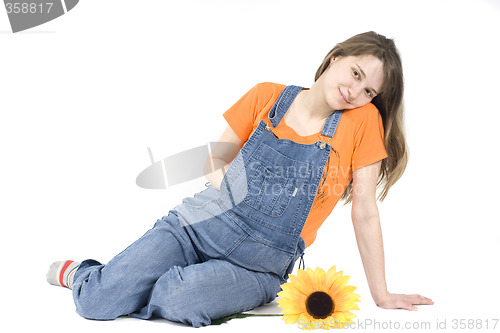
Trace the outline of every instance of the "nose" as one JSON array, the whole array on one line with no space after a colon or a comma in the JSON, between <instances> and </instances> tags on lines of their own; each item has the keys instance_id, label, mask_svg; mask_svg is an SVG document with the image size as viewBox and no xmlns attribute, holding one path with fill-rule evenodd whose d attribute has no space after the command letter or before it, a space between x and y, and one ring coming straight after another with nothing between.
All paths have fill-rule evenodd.
<instances>
[{"instance_id":1,"label":"nose","mask_svg":"<svg viewBox=\"0 0 500 333\"><path fill-rule=\"evenodd\" d=\"M358 98L358 97L361 93L363 89L361 86L357 85L355 86L351 86L348 90L348 94L349 102L351 102Z\"/></svg>"}]
</instances>

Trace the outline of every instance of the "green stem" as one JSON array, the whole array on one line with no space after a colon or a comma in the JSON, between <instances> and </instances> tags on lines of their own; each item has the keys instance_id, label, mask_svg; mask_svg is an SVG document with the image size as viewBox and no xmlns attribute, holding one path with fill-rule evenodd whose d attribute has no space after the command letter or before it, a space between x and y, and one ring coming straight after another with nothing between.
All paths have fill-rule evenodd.
<instances>
[{"instance_id":1,"label":"green stem","mask_svg":"<svg viewBox=\"0 0 500 333\"><path fill-rule=\"evenodd\" d=\"M238 313L229 316L217 319L212 321L211 325L220 325L232 319L243 318L250 317L254 317L279 316L283 316L283 314L261 314L243 313Z\"/></svg>"}]
</instances>

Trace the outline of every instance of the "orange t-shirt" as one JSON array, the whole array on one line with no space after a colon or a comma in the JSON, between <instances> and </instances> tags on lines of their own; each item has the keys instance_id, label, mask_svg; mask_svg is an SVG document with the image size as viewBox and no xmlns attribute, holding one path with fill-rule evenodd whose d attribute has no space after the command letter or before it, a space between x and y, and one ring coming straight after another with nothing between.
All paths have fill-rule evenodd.
<instances>
[{"instance_id":1,"label":"orange t-shirt","mask_svg":"<svg viewBox=\"0 0 500 333\"><path fill-rule=\"evenodd\" d=\"M329 215L342 195L345 189L352 179L352 172L363 167L374 163L387 157L383 139L383 128L382 119L376 107L371 103L362 107L344 111L339 123L334 138L329 141L333 148L327 163L310 212L301 234L307 248L314 242L318 230ZM267 82L257 84L229 109L223 115L225 119L239 138L246 142L258 125L261 119L267 123L269 111L286 85ZM273 133L280 139L287 139L304 144L311 144L318 141L328 142L328 138L320 135L321 131L315 134L307 136L300 136L290 127L286 123L283 117L278 126L272 129Z\"/></svg>"}]
</instances>

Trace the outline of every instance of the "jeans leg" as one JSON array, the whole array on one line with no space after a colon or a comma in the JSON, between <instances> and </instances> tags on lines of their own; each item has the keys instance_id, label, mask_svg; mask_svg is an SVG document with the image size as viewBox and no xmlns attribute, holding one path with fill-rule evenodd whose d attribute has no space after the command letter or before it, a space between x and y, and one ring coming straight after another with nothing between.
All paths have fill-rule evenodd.
<instances>
[{"instance_id":1,"label":"jeans leg","mask_svg":"<svg viewBox=\"0 0 500 333\"><path fill-rule=\"evenodd\" d=\"M173 267L156 282L148 305L139 312L130 315L140 318L146 319L157 316L173 321L185 323L197 327L208 325L215 319L244 311L248 311L273 300L280 289L280 279L277 275L270 273L254 272L232 264L226 261L212 259L206 262L185 267Z\"/></svg>"},{"instance_id":2,"label":"jeans leg","mask_svg":"<svg viewBox=\"0 0 500 333\"><path fill-rule=\"evenodd\" d=\"M198 258L185 231L180 225L174 213L169 215L156 222L155 226L139 239L105 265L93 260L85 260L75 274L73 285L73 296L77 311L81 316L91 319L109 320L137 311L146 305L155 282L173 266L181 267L197 263Z\"/></svg>"}]
</instances>

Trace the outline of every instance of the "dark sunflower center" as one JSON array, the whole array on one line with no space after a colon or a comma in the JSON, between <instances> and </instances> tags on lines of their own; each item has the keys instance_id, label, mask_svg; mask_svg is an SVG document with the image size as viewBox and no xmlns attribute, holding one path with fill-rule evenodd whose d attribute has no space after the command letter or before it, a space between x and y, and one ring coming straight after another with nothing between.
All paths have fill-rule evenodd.
<instances>
[{"instance_id":1,"label":"dark sunflower center","mask_svg":"<svg viewBox=\"0 0 500 333\"><path fill-rule=\"evenodd\" d=\"M306 307L307 311L313 318L318 319L322 319L326 318L332 314L334 310L334 304L333 300L330 295L326 293L321 291L317 291L309 295L306 301Z\"/></svg>"}]
</instances>

